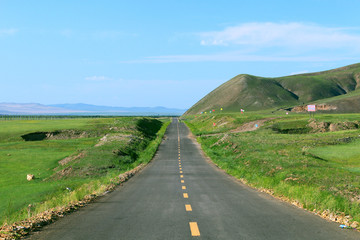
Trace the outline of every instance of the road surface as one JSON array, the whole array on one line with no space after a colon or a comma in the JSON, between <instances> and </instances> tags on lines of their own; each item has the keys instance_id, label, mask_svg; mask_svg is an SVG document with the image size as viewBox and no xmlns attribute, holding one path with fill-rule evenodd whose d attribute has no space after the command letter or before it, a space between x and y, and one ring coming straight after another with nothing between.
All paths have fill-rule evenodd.
<instances>
[{"instance_id":1,"label":"road surface","mask_svg":"<svg viewBox=\"0 0 360 240\"><path fill-rule=\"evenodd\" d=\"M161 239L167 240L178 239L240 239L258 240L271 239L277 240L314 239L360 239L360 234L352 230L339 229L339 224L326 221L317 216L247 187L220 171L203 157L198 146L189 136L189 129L175 118L168 128L165 139L161 145L155 158L145 169L116 190L77 212L63 218L39 232L31 234L30 239L59 239L63 240L70 239L128 239L140 240Z\"/></svg>"}]
</instances>

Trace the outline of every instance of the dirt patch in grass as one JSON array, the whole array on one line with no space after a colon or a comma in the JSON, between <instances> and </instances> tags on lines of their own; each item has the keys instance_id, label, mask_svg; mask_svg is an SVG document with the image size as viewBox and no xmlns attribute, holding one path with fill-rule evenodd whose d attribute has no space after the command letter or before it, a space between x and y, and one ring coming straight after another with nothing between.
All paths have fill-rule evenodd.
<instances>
[{"instance_id":1,"label":"dirt patch in grass","mask_svg":"<svg viewBox=\"0 0 360 240\"><path fill-rule=\"evenodd\" d=\"M267 119L263 119L249 122L242 125L233 130L230 131L230 133L238 133L243 132L254 131L258 129L259 127L263 126L265 122L271 120L275 118L265 118Z\"/></svg>"},{"instance_id":2,"label":"dirt patch in grass","mask_svg":"<svg viewBox=\"0 0 360 240\"><path fill-rule=\"evenodd\" d=\"M359 121L349 122L337 122L331 123L333 122L328 122L313 120L314 119L310 120L308 126L313 129L310 131L315 133L318 132L332 132L345 130L358 129L360 124Z\"/></svg>"},{"instance_id":3,"label":"dirt patch in grass","mask_svg":"<svg viewBox=\"0 0 360 240\"><path fill-rule=\"evenodd\" d=\"M43 132L35 132L22 135L21 138L25 140L26 141L39 141L46 140L65 139L74 139L79 138L88 137L88 133L84 131L72 130L59 130L61 131Z\"/></svg>"},{"instance_id":4,"label":"dirt patch in grass","mask_svg":"<svg viewBox=\"0 0 360 240\"><path fill-rule=\"evenodd\" d=\"M95 147L98 147L110 142L115 141L121 141L126 140L130 141L134 136L133 135L119 134L112 135L108 134L105 135L105 136L101 138L97 144L96 143Z\"/></svg>"},{"instance_id":5,"label":"dirt patch in grass","mask_svg":"<svg viewBox=\"0 0 360 240\"><path fill-rule=\"evenodd\" d=\"M327 111L336 110L337 108L337 106L330 105L326 104L317 104L316 106L316 110L319 111ZM290 110L293 112L307 112L308 110L308 109L307 105L303 105L301 106L296 106Z\"/></svg>"},{"instance_id":6,"label":"dirt patch in grass","mask_svg":"<svg viewBox=\"0 0 360 240\"><path fill-rule=\"evenodd\" d=\"M229 130L228 134L229 133L238 133L245 132L254 131L258 129L262 126L263 126L265 122L275 119L276 118L264 118L266 119L257 120L245 123L241 125L235 129ZM214 133L212 134L205 134L200 136L212 136L221 135L225 133ZM224 135L227 136L227 134Z\"/></svg>"},{"instance_id":7,"label":"dirt patch in grass","mask_svg":"<svg viewBox=\"0 0 360 240\"><path fill-rule=\"evenodd\" d=\"M80 152L80 153L74 156L70 156L63 159L58 162L61 166L63 166L73 161L84 157L85 156L85 152Z\"/></svg>"}]
</instances>

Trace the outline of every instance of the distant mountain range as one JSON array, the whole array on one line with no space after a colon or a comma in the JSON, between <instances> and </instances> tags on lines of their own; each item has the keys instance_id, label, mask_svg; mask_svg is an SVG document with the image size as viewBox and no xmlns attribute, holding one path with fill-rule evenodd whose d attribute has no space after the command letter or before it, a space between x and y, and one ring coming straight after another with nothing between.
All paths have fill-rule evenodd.
<instances>
[{"instance_id":1,"label":"distant mountain range","mask_svg":"<svg viewBox=\"0 0 360 240\"><path fill-rule=\"evenodd\" d=\"M80 103L78 104L61 104L45 105L34 103L0 103L0 114L4 114L9 115L13 114L32 115L40 114L41 115L51 115L49 114L59 115L122 115L181 115L187 110L182 109L159 107L122 107L100 106Z\"/></svg>"},{"instance_id":2,"label":"distant mountain range","mask_svg":"<svg viewBox=\"0 0 360 240\"><path fill-rule=\"evenodd\" d=\"M327 71L303 74L274 78L270 78L241 74L231 79L212 91L191 107L185 114L198 114L202 112L208 112L212 110L226 112L239 112L241 108L247 111L270 110L275 111L279 110L304 111L307 104L313 104L319 106L318 110L342 113L351 113L360 112L360 63L351 65Z\"/></svg>"}]
</instances>

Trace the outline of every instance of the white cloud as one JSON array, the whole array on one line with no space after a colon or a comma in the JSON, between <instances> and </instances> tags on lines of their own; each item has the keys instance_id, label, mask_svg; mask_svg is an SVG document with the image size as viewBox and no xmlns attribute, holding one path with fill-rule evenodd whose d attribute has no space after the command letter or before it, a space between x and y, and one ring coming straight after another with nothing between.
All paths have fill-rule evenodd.
<instances>
[{"instance_id":1,"label":"white cloud","mask_svg":"<svg viewBox=\"0 0 360 240\"><path fill-rule=\"evenodd\" d=\"M104 76L88 76L90 77L85 77L85 80L90 81L107 81L112 79Z\"/></svg>"},{"instance_id":2,"label":"white cloud","mask_svg":"<svg viewBox=\"0 0 360 240\"><path fill-rule=\"evenodd\" d=\"M0 36L8 36L16 34L18 31L18 29L12 28L8 29L0 29Z\"/></svg>"},{"instance_id":3,"label":"white cloud","mask_svg":"<svg viewBox=\"0 0 360 240\"><path fill-rule=\"evenodd\" d=\"M196 33L200 40L200 45L209 47L202 47L201 51L207 51L209 53L159 56L152 56L137 60L131 61L124 61L121 63L165 63L188 62L239 62L243 61L284 62L288 61L307 62L344 61L358 61L360 52L360 28L338 28L326 27L314 24L293 22L289 23L255 22L253 23L246 23L236 26L228 27L220 31L215 31ZM226 46L227 52L211 52L213 49L219 50L219 46ZM214 48L210 46L218 46Z\"/></svg>"},{"instance_id":4,"label":"white cloud","mask_svg":"<svg viewBox=\"0 0 360 240\"><path fill-rule=\"evenodd\" d=\"M356 46L360 44L360 34L352 32L352 31L357 29L343 28L331 28L318 25L293 22L289 23L274 23L270 22L260 23L246 23L236 26L228 27L223 30L219 31L203 32L198 34L201 38L201 45L221 45L225 46L234 45L239 45L261 47L303 47L338 48L352 46Z\"/></svg>"}]
</instances>

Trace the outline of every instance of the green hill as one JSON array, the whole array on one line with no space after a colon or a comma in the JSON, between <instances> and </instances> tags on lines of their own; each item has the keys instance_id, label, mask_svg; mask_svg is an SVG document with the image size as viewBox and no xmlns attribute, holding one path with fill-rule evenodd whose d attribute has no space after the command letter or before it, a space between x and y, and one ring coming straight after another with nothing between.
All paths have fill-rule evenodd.
<instances>
[{"instance_id":1,"label":"green hill","mask_svg":"<svg viewBox=\"0 0 360 240\"><path fill-rule=\"evenodd\" d=\"M348 66L332 70L314 73L294 75L276 78L268 78L242 74L235 77L226 82L208 94L188 110L185 114L196 114L214 109L218 109L223 108L223 112L239 112L241 108L247 110L284 109L282 108L292 109L296 106L305 105L311 103L329 106L328 109L338 112L360 112L360 64L354 64ZM294 109L302 109L298 107Z\"/></svg>"}]
</instances>

